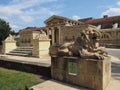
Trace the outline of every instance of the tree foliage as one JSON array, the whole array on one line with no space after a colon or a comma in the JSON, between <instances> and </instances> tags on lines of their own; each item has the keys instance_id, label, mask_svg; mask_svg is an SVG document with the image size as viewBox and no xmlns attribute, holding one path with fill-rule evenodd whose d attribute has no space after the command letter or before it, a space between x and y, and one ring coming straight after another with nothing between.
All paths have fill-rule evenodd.
<instances>
[{"instance_id":1,"label":"tree foliage","mask_svg":"<svg viewBox=\"0 0 120 90\"><path fill-rule=\"evenodd\" d=\"M35 28L37 27L27 27L24 29L30 29Z\"/></svg>"},{"instance_id":2,"label":"tree foliage","mask_svg":"<svg viewBox=\"0 0 120 90\"><path fill-rule=\"evenodd\" d=\"M3 39L4 41L7 36L8 38L8 35L12 32L10 27L9 23L2 19L0 19L0 44L1 46Z\"/></svg>"},{"instance_id":3,"label":"tree foliage","mask_svg":"<svg viewBox=\"0 0 120 90\"><path fill-rule=\"evenodd\" d=\"M10 32L11 35L16 35L15 31L13 30L11 31Z\"/></svg>"}]
</instances>

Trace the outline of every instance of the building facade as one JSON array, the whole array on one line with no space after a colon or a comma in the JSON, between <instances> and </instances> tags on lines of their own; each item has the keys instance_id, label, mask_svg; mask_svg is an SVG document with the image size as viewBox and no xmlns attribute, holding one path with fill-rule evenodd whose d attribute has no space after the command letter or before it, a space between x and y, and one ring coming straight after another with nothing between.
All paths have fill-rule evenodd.
<instances>
[{"instance_id":1,"label":"building facade","mask_svg":"<svg viewBox=\"0 0 120 90\"><path fill-rule=\"evenodd\" d=\"M63 42L68 42L72 41L71 42L75 40L80 34L81 31L87 29L91 29L95 28L95 26L88 24L82 23L84 22L79 22L75 20L74 20L64 17L54 15L52 16L45 21L46 27L49 32L49 37L51 40L51 45L59 45L65 43Z\"/></svg>"},{"instance_id":2,"label":"building facade","mask_svg":"<svg viewBox=\"0 0 120 90\"><path fill-rule=\"evenodd\" d=\"M47 31L46 27L37 27L39 28L33 27L35 28L29 28L23 29L19 31L19 35L20 35L19 39L18 43L19 41L19 46L32 46L33 44L32 43L33 39L37 38L40 34L41 32L42 34L42 31L46 33L47 36Z\"/></svg>"},{"instance_id":3,"label":"building facade","mask_svg":"<svg viewBox=\"0 0 120 90\"><path fill-rule=\"evenodd\" d=\"M100 42L101 45L109 47L116 47L120 48L120 16L115 16L109 17L106 15L104 16L102 17L104 18L96 18L98 19L90 18L81 19L77 20L80 21L81 23L81 21L87 24L90 24L96 26L96 29L100 31L102 34Z\"/></svg>"},{"instance_id":4,"label":"building facade","mask_svg":"<svg viewBox=\"0 0 120 90\"><path fill-rule=\"evenodd\" d=\"M73 41L79 36L79 32L86 29L96 29L100 31L101 33L101 37L100 44L104 46L113 47L120 47L120 16L115 16L109 17L106 15L102 18L96 18L98 19L90 18L80 19L77 21L78 20L73 20L65 17L54 15L52 16L43 22L47 25L45 27L35 28L31 28L20 30L19 35L20 33L20 37L19 41L20 45L28 45L32 46L32 40L37 36L39 36L41 30L43 30L48 36L51 40L51 42L50 40L51 45L59 45L65 43L63 42Z\"/></svg>"}]
</instances>

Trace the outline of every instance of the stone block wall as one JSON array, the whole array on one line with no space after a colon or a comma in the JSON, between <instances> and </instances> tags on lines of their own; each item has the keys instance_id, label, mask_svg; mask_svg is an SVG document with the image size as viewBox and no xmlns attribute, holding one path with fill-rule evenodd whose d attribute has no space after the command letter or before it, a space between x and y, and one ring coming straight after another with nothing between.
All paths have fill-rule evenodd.
<instances>
[{"instance_id":1,"label":"stone block wall","mask_svg":"<svg viewBox=\"0 0 120 90\"><path fill-rule=\"evenodd\" d=\"M52 57L51 64L52 64L51 67L51 75L53 79L55 79L65 82L78 85L86 87L97 90L105 90L105 89L107 86L110 80L111 76L111 63L110 58L106 58L105 60L99 60L89 59L91 60L87 59L82 59L74 57Z\"/></svg>"},{"instance_id":2,"label":"stone block wall","mask_svg":"<svg viewBox=\"0 0 120 90\"><path fill-rule=\"evenodd\" d=\"M32 32L28 32L26 33L20 33L20 37L19 39L20 41L19 40L20 46L31 46L32 36Z\"/></svg>"},{"instance_id":3,"label":"stone block wall","mask_svg":"<svg viewBox=\"0 0 120 90\"><path fill-rule=\"evenodd\" d=\"M3 42L3 47L2 51L4 54L8 53L13 50L16 49L16 42Z\"/></svg>"},{"instance_id":4,"label":"stone block wall","mask_svg":"<svg viewBox=\"0 0 120 90\"><path fill-rule=\"evenodd\" d=\"M50 39L42 40L37 39L33 39L33 47L32 56L38 57L42 58L40 57L44 57L49 56L49 51L50 43Z\"/></svg>"},{"instance_id":5,"label":"stone block wall","mask_svg":"<svg viewBox=\"0 0 120 90\"><path fill-rule=\"evenodd\" d=\"M9 36L3 41L2 42L3 46L2 47L2 53L4 54L8 53L13 50L16 49L16 41L15 41L13 36L9 34Z\"/></svg>"}]
</instances>

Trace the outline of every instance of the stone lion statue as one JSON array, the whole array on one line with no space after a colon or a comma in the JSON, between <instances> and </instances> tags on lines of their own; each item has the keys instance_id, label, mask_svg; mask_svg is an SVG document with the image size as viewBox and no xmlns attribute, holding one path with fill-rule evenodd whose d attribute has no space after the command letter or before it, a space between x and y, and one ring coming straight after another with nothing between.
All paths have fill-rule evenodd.
<instances>
[{"instance_id":1,"label":"stone lion statue","mask_svg":"<svg viewBox=\"0 0 120 90\"><path fill-rule=\"evenodd\" d=\"M99 44L99 40L101 35L99 31L98 33L98 31L93 29L94 30L85 29L87 30L83 30L80 34L80 36L74 41L76 42L71 42L65 43L58 48L58 55L61 56L75 56L80 57L86 59L94 59L103 60L106 56L107 58L107 52L106 54L105 49L104 47L100 47Z\"/></svg>"},{"instance_id":2,"label":"stone lion statue","mask_svg":"<svg viewBox=\"0 0 120 90\"><path fill-rule=\"evenodd\" d=\"M5 40L6 41L15 41L13 36L10 34L9 35Z\"/></svg>"},{"instance_id":3,"label":"stone lion statue","mask_svg":"<svg viewBox=\"0 0 120 90\"><path fill-rule=\"evenodd\" d=\"M35 39L48 39L48 37L45 31L41 30L40 29L40 34L38 35L36 35Z\"/></svg>"}]
</instances>

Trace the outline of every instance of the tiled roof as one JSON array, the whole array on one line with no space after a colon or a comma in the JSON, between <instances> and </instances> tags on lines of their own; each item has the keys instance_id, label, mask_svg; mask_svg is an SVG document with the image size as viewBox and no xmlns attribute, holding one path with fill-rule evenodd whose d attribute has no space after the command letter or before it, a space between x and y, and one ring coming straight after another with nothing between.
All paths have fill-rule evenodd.
<instances>
[{"instance_id":1,"label":"tiled roof","mask_svg":"<svg viewBox=\"0 0 120 90\"><path fill-rule=\"evenodd\" d=\"M42 29L46 30L46 27L40 27L36 28L37 27L33 28L29 28L20 30L19 33L26 33L38 30L44 30Z\"/></svg>"},{"instance_id":2,"label":"tiled roof","mask_svg":"<svg viewBox=\"0 0 120 90\"><path fill-rule=\"evenodd\" d=\"M113 23L117 22L120 22L120 16L114 16L110 17L107 17L95 19L91 19L84 22L89 24L96 23L102 23L107 22L105 23L110 22L115 22Z\"/></svg>"}]
</instances>

